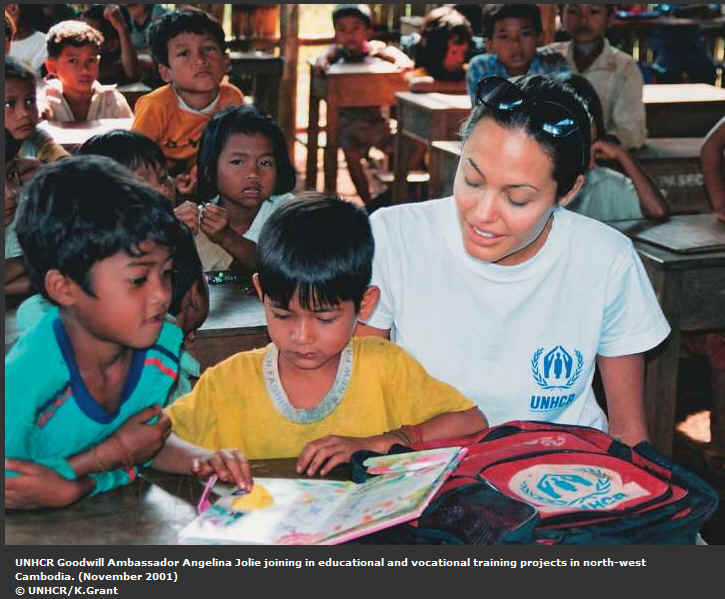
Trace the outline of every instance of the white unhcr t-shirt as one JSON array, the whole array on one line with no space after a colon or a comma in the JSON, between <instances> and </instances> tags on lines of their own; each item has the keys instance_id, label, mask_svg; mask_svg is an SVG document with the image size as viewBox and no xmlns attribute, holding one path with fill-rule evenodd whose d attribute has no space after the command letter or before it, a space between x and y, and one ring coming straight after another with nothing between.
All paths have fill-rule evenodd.
<instances>
[{"instance_id":1,"label":"white unhcr t-shirt","mask_svg":"<svg viewBox=\"0 0 725 599\"><path fill-rule=\"evenodd\" d=\"M610 357L643 352L659 344L670 331L640 260L630 240L609 226L566 210L556 210L550 234L540 252L521 265L503 266L474 259L464 251L454 199L447 198L378 210L370 217L376 244L372 283L381 289L381 301L366 324L391 331L391 339L410 352L434 376L450 384L476 402L492 425L515 419L528 419L583 425L607 430L606 417L597 403L591 387L597 354Z\"/></svg>"}]
</instances>

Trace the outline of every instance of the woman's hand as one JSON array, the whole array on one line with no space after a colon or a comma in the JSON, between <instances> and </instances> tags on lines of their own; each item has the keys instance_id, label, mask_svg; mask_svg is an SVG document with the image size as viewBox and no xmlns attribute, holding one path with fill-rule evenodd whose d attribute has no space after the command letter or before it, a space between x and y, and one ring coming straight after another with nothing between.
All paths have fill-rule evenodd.
<instances>
[{"instance_id":1,"label":"woman's hand","mask_svg":"<svg viewBox=\"0 0 725 599\"><path fill-rule=\"evenodd\" d=\"M222 246L224 238L229 232L229 219L227 210L223 207L208 203L205 206L200 219L200 230L205 233L210 240Z\"/></svg>"},{"instance_id":2,"label":"woman's hand","mask_svg":"<svg viewBox=\"0 0 725 599\"><path fill-rule=\"evenodd\" d=\"M171 421L158 404L140 411L132 416L107 440L102 445L115 446L115 463L126 464L129 460L133 465L145 462L159 451L171 432ZM148 422L158 415L158 420L153 423Z\"/></svg>"},{"instance_id":3,"label":"woman's hand","mask_svg":"<svg viewBox=\"0 0 725 599\"><path fill-rule=\"evenodd\" d=\"M193 202L187 200L185 201L174 209L174 213L177 219L186 225L192 231L193 235L197 235L199 231L199 205Z\"/></svg>"},{"instance_id":4,"label":"woman's hand","mask_svg":"<svg viewBox=\"0 0 725 599\"><path fill-rule=\"evenodd\" d=\"M250 465L243 452L237 449L221 449L204 458L195 458L192 463L191 470L192 474L200 478L207 478L213 474L217 475L220 481L228 483L232 482L239 487L248 491L252 488L253 483Z\"/></svg>"},{"instance_id":5,"label":"woman's hand","mask_svg":"<svg viewBox=\"0 0 725 599\"><path fill-rule=\"evenodd\" d=\"M381 446L384 435L362 438L329 435L306 444L298 459L296 469L298 473L304 473L311 477L319 471L319 475L323 476L330 472L334 467L340 464L349 462L356 451L369 450L383 452L387 451L393 442L392 438L388 440L386 448Z\"/></svg>"},{"instance_id":6,"label":"woman's hand","mask_svg":"<svg viewBox=\"0 0 725 599\"><path fill-rule=\"evenodd\" d=\"M5 476L5 509L34 509L46 507L62 507L73 503L93 490L95 483L90 477L85 476L75 480L68 480L49 468L29 461L14 459L5 459L5 470L10 470L16 472L18 476Z\"/></svg>"}]
</instances>

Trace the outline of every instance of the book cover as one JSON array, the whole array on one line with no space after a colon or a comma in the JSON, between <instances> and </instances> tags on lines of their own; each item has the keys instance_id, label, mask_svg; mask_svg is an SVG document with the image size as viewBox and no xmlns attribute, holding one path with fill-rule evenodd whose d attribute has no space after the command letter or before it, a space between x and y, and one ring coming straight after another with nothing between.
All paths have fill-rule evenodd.
<instances>
[{"instance_id":1,"label":"book cover","mask_svg":"<svg viewBox=\"0 0 725 599\"><path fill-rule=\"evenodd\" d=\"M179 544L264 544L285 545L338 544L418 517L450 473L461 460L466 450L458 446L370 458L363 464L373 476L364 483L313 479L255 478L253 491L249 494L237 491L224 495L180 532Z\"/></svg>"}]
</instances>

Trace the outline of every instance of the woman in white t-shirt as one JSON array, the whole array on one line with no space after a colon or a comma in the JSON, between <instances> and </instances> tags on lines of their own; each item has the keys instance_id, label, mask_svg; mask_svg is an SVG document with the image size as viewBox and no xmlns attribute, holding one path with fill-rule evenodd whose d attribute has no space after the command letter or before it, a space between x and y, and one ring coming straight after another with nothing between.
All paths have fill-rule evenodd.
<instances>
[{"instance_id":1,"label":"woman in white t-shirt","mask_svg":"<svg viewBox=\"0 0 725 599\"><path fill-rule=\"evenodd\" d=\"M530 76L513 83L497 77L485 78L479 85L477 102L462 132L464 144L454 184L454 197L378 210L371 218L376 245L372 283L381 289L381 300L366 324L360 324L358 333L388 336L414 355L432 375L454 386L476 402L494 424L516 419L540 420L597 427L632 445L648 438L644 409L644 352L661 343L670 330L630 239L598 221L561 209L573 199L583 184L591 146L589 115L575 94L560 83L542 76ZM606 397L609 422L597 403L591 386L595 365L599 365Z\"/></svg>"}]
</instances>

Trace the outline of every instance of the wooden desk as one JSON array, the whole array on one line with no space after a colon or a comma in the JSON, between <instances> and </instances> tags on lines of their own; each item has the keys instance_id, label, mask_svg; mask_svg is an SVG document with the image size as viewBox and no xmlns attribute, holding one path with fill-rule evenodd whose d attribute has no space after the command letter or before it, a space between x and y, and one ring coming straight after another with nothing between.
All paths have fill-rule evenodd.
<instances>
[{"instance_id":1,"label":"wooden desk","mask_svg":"<svg viewBox=\"0 0 725 599\"><path fill-rule=\"evenodd\" d=\"M193 477L163 473L148 469L132 484L92 497L88 497L67 508L32 511L10 511L5 514L5 544L12 545L170 545L176 542L179 531L196 517L196 506L203 490L201 483ZM300 477L294 471L295 459L257 460L251 462L253 476L293 478ZM350 480L349 466L336 467L327 478Z\"/></svg>"},{"instance_id":2,"label":"wooden desk","mask_svg":"<svg viewBox=\"0 0 725 599\"><path fill-rule=\"evenodd\" d=\"M661 191L672 213L707 212L711 210L705 191L699 159L699 153L704 138L650 138L645 147L632 153L652 178ZM453 183L460 155L461 141L434 141L431 146L429 166L430 172L430 194L432 198L442 197L452 194Z\"/></svg>"},{"instance_id":3,"label":"wooden desk","mask_svg":"<svg viewBox=\"0 0 725 599\"><path fill-rule=\"evenodd\" d=\"M646 112L646 123L649 138L667 137L672 138L705 136L709 131L725 114L725 89L707 84L699 83L695 84L645 84L643 92L643 100Z\"/></svg>"},{"instance_id":4,"label":"wooden desk","mask_svg":"<svg viewBox=\"0 0 725 599\"><path fill-rule=\"evenodd\" d=\"M152 88L144 82L140 81L117 86L117 90L124 96L132 110L134 111L136 102L141 96L151 92Z\"/></svg>"},{"instance_id":5,"label":"wooden desk","mask_svg":"<svg viewBox=\"0 0 725 599\"><path fill-rule=\"evenodd\" d=\"M310 81L308 140L305 184L307 189L315 189L317 174L317 156L319 125L319 100L325 100L327 105L326 145L324 155L324 186L327 191L336 192L337 180L338 127L338 110L343 107L358 107L395 105L395 93L407 89L408 85L400 71L391 63L377 59L369 59L361 63L332 64L325 76L316 73L313 60L309 61Z\"/></svg>"},{"instance_id":6,"label":"wooden desk","mask_svg":"<svg viewBox=\"0 0 725 599\"><path fill-rule=\"evenodd\" d=\"M620 221L612 225L632 238L653 286L664 313L672 329L670 337L648 356L645 393L645 407L648 424L654 445L665 454L671 454L675 420L676 394L681 331L725 329L725 251L711 251L688 254L675 252L636 239L639 233L659 228L669 237L684 242L688 239L696 240L702 234L712 235L716 230L725 245L725 225L716 225L714 215L677 215L665 223L658 224L648 221Z\"/></svg>"},{"instance_id":7,"label":"wooden desk","mask_svg":"<svg viewBox=\"0 0 725 599\"><path fill-rule=\"evenodd\" d=\"M394 159L393 203L401 203L405 201L404 197L409 158L409 145L403 142L405 136L423 142L430 150L434 141L458 139L458 133L463 122L471 111L471 102L469 96L464 94L416 93L406 91L395 94L397 101L397 111L398 123Z\"/></svg>"},{"instance_id":8,"label":"wooden desk","mask_svg":"<svg viewBox=\"0 0 725 599\"><path fill-rule=\"evenodd\" d=\"M94 135L108 132L115 129L123 129L130 130L133 122L133 118L118 118L114 119L103 119L87 121L69 122L41 121L38 125L39 128L51 135L55 142L61 145L67 150L72 152L90 138Z\"/></svg>"},{"instance_id":9,"label":"wooden desk","mask_svg":"<svg viewBox=\"0 0 725 599\"><path fill-rule=\"evenodd\" d=\"M279 95L284 64L284 59L275 55L259 51L249 52L232 51L230 55L231 61L231 75L232 83L243 89L253 97L253 104L262 112L277 118L278 113Z\"/></svg>"},{"instance_id":10,"label":"wooden desk","mask_svg":"<svg viewBox=\"0 0 725 599\"><path fill-rule=\"evenodd\" d=\"M238 352L265 346L270 341L267 333L266 322L263 306L256 295L246 295L241 289L241 283L233 284L209 285L210 299L210 311L209 316L197 332L195 340L189 346L189 351L200 363L202 371L207 368Z\"/></svg>"}]
</instances>

